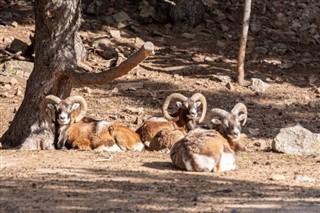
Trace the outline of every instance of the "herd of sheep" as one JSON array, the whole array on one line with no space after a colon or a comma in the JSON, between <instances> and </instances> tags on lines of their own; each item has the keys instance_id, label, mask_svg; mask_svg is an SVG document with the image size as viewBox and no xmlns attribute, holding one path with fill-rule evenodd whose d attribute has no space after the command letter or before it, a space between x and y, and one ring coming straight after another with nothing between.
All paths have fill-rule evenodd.
<instances>
[{"instance_id":1,"label":"herd of sheep","mask_svg":"<svg viewBox=\"0 0 320 213\"><path fill-rule=\"evenodd\" d=\"M245 124L247 119L247 108L242 102L235 105L231 112L218 108L211 109L210 117L211 123L210 128L199 126L206 116L207 108L206 98L200 93L196 93L189 98L179 93L173 93L166 98L163 104L162 109L163 117L153 117L144 122L135 132L124 124L114 123L106 121L100 121L85 117L87 109L87 104L84 98L80 96L71 96L63 100L53 95L46 96L44 100L40 103L40 113L49 125L52 125L54 132L54 145L56 149L73 149L92 150L112 152L131 150L134 151L141 151L145 150L156 151L163 149L169 149L172 162L179 169L190 171L205 171L214 172L235 170L237 168L235 154L236 151L245 149L244 145L240 142L241 130L241 126ZM168 113L169 104L174 102L179 109L174 113ZM202 108L202 112L198 114L199 108Z\"/></svg>"}]
</instances>

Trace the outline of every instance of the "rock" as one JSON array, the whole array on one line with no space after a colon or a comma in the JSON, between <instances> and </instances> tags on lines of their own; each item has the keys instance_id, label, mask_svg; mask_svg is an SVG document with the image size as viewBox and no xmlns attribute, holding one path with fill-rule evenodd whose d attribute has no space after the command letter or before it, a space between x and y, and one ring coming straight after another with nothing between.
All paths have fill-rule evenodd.
<instances>
[{"instance_id":1,"label":"rock","mask_svg":"<svg viewBox=\"0 0 320 213\"><path fill-rule=\"evenodd\" d=\"M253 78L252 77L249 88L256 92L262 93L266 91L269 87L270 85L264 82L261 79Z\"/></svg>"},{"instance_id":2,"label":"rock","mask_svg":"<svg viewBox=\"0 0 320 213\"><path fill-rule=\"evenodd\" d=\"M20 87L16 89L15 94L17 96L22 96L23 94L23 92L22 87L21 89Z\"/></svg>"},{"instance_id":3,"label":"rock","mask_svg":"<svg viewBox=\"0 0 320 213\"><path fill-rule=\"evenodd\" d=\"M289 62L283 62L285 63L280 63L282 64L278 65L279 68L284 69L288 69L293 67L293 63Z\"/></svg>"},{"instance_id":4,"label":"rock","mask_svg":"<svg viewBox=\"0 0 320 213\"><path fill-rule=\"evenodd\" d=\"M255 34L258 34L262 29L261 24L262 23L258 22L254 21L256 22L251 22L250 27L251 32Z\"/></svg>"},{"instance_id":5,"label":"rock","mask_svg":"<svg viewBox=\"0 0 320 213\"><path fill-rule=\"evenodd\" d=\"M140 89L144 87L144 84L141 82L131 82L127 83L119 83L114 86L120 90L131 90L136 91L134 90Z\"/></svg>"},{"instance_id":6,"label":"rock","mask_svg":"<svg viewBox=\"0 0 320 213\"><path fill-rule=\"evenodd\" d=\"M223 24L220 25L222 31L225 32L229 30L229 27Z\"/></svg>"},{"instance_id":7,"label":"rock","mask_svg":"<svg viewBox=\"0 0 320 213\"><path fill-rule=\"evenodd\" d=\"M92 93L92 89L88 87L84 87L83 90L83 92L88 93L86 94L91 94Z\"/></svg>"},{"instance_id":8,"label":"rock","mask_svg":"<svg viewBox=\"0 0 320 213\"><path fill-rule=\"evenodd\" d=\"M285 181L286 179L286 177L282 174L273 174L270 179L276 181Z\"/></svg>"},{"instance_id":9,"label":"rock","mask_svg":"<svg viewBox=\"0 0 320 213\"><path fill-rule=\"evenodd\" d=\"M219 40L217 40L217 46L221 48L224 48L226 45L226 43Z\"/></svg>"},{"instance_id":10,"label":"rock","mask_svg":"<svg viewBox=\"0 0 320 213\"><path fill-rule=\"evenodd\" d=\"M275 137L272 143L272 149L277 152L280 152L288 154L295 154L307 156L320 156L320 134L313 133L299 125L297 125L293 127L289 127L281 129L279 134Z\"/></svg>"},{"instance_id":11,"label":"rock","mask_svg":"<svg viewBox=\"0 0 320 213\"><path fill-rule=\"evenodd\" d=\"M118 30L110 30L110 35L114 38L120 38L121 36L121 32Z\"/></svg>"},{"instance_id":12,"label":"rock","mask_svg":"<svg viewBox=\"0 0 320 213\"><path fill-rule=\"evenodd\" d=\"M258 128L252 129L254 128L250 128L248 129L249 133L253 136L256 136L260 134L260 132Z\"/></svg>"},{"instance_id":13,"label":"rock","mask_svg":"<svg viewBox=\"0 0 320 213\"><path fill-rule=\"evenodd\" d=\"M112 14L112 18L116 24L118 29L124 28L130 25L132 21L130 17L126 12L122 11L120 12L113 15Z\"/></svg>"},{"instance_id":14,"label":"rock","mask_svg":"<svg viewBox=\"0 0 320 213\"><path fill-rule=\"evenodd\" d=\"M256 47L255 46L255 51L261 55L266 55L268 52L267 48L260 46Z\"/></svg>"},{"instance_id":15,"label":"rock","mask_svg":"<svg viewBox=\"0 0 320 213\"><path fill-rule=\"evenodd\" d=\"M226 86L230 91L234 91L234 87L231 82L228 82L226 85Z\"/></svg>"},{"instance_id":16,"label":"rock","mask_svg":"<svg viewBox=\"0 0 320 213\"><path fill-rule=\"evenodd\" d=\"M255 196L260 196L264 195L264 192L260 191L262 190L255 189L254 191L253 189L252 195Z\"/></svg>"},{"instance_id":17,"label":"rock","mask_svg":"<svg viewBox=\"0 0 320 213\"><path fill-rule=\"evenodd\" d=\"M135 108L133 107L128 107L130 106L127 107L123 110L129 114L135 114L140 115L144 113L144 108L142 107Z\"/></svg>"},{"instance_id":18,"label":"rock","mask_svg":"<svg viewBox=\"0 0 320 213\"><path fill-rule=\"evenodd\" d=\"M18 28L18 23L15 21L13 21L10 25L16 28L17 26Z\"/></svg>"},{"instance_id":19,"label":"rock","mask_svg":"<svg viewBox=\"0 0 320 213\"><path fill-rule=\"evenodd\" d=\"M111 39L105 38L101 38L93 41L92 46L93 47L95 48L97 53L102 57L108 60L114 58L118 56L118 54L116 50L115 51L116 47L110 40Z\"/></svg>"},{"instance_id":20,"label":"rock","mask_svg":"<svg viewBox=\"0 0 320 213\"><path fill-rule=\"evenodd\" d=\"M176 74L174 74L173 77L176 81L181 80L183 80L183 76Z\"/></svg>"},{"instance_id":21,"label":"rock","mask_svg":"<svg viewBox=\"0 0 320 213\"><path fill-rule=\"evenodd\" d=\"M195 38L195 34L189 33L183 33L181 36L188 39L194 39Z\"/></svg>"},{"instance_id":22,"label":"rock","mask_svg":"<svg viewBox=\"0 0 320 213\"><path fill-rule=\"evenodd\" d=\"M287 52L288 48L287 45L286 45L282 43L278 43L273 46L272 51L281 55L283 55Z\"/></svg>"},{"instance_id":23,"label":"rock","mask_svg":"<svg viewBox=\"0 0 320 213\"><path fill-rule=\"evenodd\" d=\"M231 82L231 78L229 76L223 75L215 75L211 78L219 80L220 82L227 83Z\"/></svg>"},{"instance_id":24,"label":"rock","mask_svg":"<svg viewBox=\"0 0 320 213\"><path fill-rule=\"evenodd\" d=\"M7 76L18 76L24 78L28 78L32 71L34 66L35 65L31 62L23 61L12 60L8 61L4 62L6 63L0 64L0 74Z\"/></svg>"},{"instance_id":25,"label":"rock","mask_svg":"<svg viewBox=\"0 0 320 213\"><path fill-rule=\"evenodd\" d=\"M28 44L27 43L23 41L18 39L14 39L11 43L9 47L8 48L9 51L13 53L16 53L20 51L23 53L25 53L28 48Z\"/></svg>"},{"instance_id":26,"label":"rock","mask_svg":"<svg viewBox=\"0 0 320 213\"><path fill-rule=\"evenodd\" d=\"M295 175L294 180L298 182L315 182L316 180L307 176L299 175Z\"/></svg>"}]
</instances>

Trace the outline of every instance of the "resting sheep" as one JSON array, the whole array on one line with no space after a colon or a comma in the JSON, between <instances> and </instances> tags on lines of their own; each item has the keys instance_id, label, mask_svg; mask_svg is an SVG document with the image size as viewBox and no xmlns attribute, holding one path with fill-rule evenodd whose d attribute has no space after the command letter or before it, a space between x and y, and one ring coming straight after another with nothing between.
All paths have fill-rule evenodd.
<instances>
[{"instance_id":1,"label":"resting sheep","mask_svg":"<svg viewBox=\"0 0 320 213\"><path fill-rule=\"evenodd\" d=\"M239 143L241 132L240 121L244 125L247 118L247 109L244 104L238 103L230 113L224 110L216 108L211 110L213 113L213 117L211 121L213 124L218 125L218 131L212 129L208 130L199 128L192 130L183 138L173 145L170 151L170 156L173 163L177 168L184 170L202 172L204 171L215 172L235 170L237 168L236 163L235 153L240 147Z\"/></svg>"},{"instance_id":2,"label":"resting sheep","mask_svg":"<svg viewBox=\"0 0 320 213\"><path fill-rule=\"evenodd\" d=\"M211 111L211 118L212 116L211 123L213 124L213 128L217 130L223 136L227 139L232 149L236 151L241 150L245 150L245 146L240 142L241 136L241 125L244 126L247 120L247 107L242 103L237 103L229 113L228 111L218 108L213 108Z\"/></svg>"},{"instance_id":3,"label":"resting sheep","mask_svg":"<svg viewBox=\"0 0 320 213\"><path fill-rule=\"evenodd\" d=\"M112 124L106 121L98 121L90 118L84 117L87 110L87 104L83 97L79 96L70 96L64 100L52 95L48 95L40 104L40 112L47 122L53 123L55 128L54 133L54 145L56 149L61 149L65 147L68 149L77 149L88 150L93 149L99 151L118 151L131 150L140 151L144 149L144 145L141 140L138 134L123 124Z\"/></svg>"},{"instance_id":4,"label":"resting sheep","mask_svg":"<svg viewBox=\"0 0 320 213\"><path fill-rule=\"evenodd\" d=\"M162 108L162 112L164 117L156 118L152 118L147 121L139 128L136 131L140 136L142 140L146 145L148 150L153 151L162 150L160 149L169 148L177 141L183 137L186 133L192 129L196 128L198 122L202 122L205 116L207 108L207 104L206 99L202 94L196 93L189 98L179 93L173 93L166 98L163 104ZM178 110L174 113L170 115L168 111L168 107L172 101L176 101L176 105L178 106ZM200 119L198 116L198 109L202 103L202 111Z\"/></svg>"}]
</instances>

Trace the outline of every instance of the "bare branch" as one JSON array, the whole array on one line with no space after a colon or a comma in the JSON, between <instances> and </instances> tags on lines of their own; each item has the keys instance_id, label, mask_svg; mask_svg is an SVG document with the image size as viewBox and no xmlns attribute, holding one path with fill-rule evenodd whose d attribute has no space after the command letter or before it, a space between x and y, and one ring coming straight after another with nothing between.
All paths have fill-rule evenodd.
<instances>
[{"instance_id":1,"label":"bare branch","mask_svg":"<svg viewBox=\"0 0 320 213\"><path fill-rule=\"evenodd\" d=\"M81 85L85 85L87 86L97 84L101 84L99 85L105 84L112 81L113 80L126 74L140 63L146 58L150 55L154 53L154 47L153 43L149 42L146 42L139 50L130 56L127 60L122 63L117 67L109 69L110 70L99 72L101 73L82 72L72 70L67 73L68 77L72 78L73 81L80 84Z\"/></svg>"}]
</instances>

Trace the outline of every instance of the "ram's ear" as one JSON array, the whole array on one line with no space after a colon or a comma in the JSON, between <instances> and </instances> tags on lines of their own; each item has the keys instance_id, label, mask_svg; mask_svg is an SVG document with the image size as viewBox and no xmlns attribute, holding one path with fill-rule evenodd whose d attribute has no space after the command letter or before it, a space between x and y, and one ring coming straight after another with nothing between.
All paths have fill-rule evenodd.
<instances>
[{"instance_id":1,"label":"ram's ear","mask_svg":"<svg viewBox=\"0 0 320 213\"><path fill-rule=\"evenodd\" d=\"M71 107L71 109L72 111L77 110L80 108L80 104L78 103L73 103Z\"/></svg>"},{"instance_id":2,"label":"ram's ear","mask_svg":"<svg viewBox=\"0 0 320 213\"><path fill-rule=\"evenodd\" d=\"M176 105L177 107L181 108L182 106L182 102L178 101L177 100Z\"/></svg>"},{"instance_id":3,"label":"ram's ear","mask_svg":"<svg viewBox=\"0 0 320 213\"><path fill-rule=\"evenodd\" d=\"M53 104L48 104L47 107L46 111L48 116L52 121L53 123L55 119L55 114L56 106Z\"/></svg>"},{"instance_id":4,"label":"ram's ear","mask_svg":"<svg viewBox=\"0 0 320 213\"><path fill-rule=\"evenodd\" d=\"M211 123L215 125L219 125L223 123L222 122L219 118L213 118L212 120L211 118Z\"/></svg>"},{"instance_id":5,"label":"ram's ear","mask_svg":"<svg viewBox=\"0 0 320 213\"><path fill-rule=\"evenodd\" d=\"M47 107L47 109L52 110L56 109L55 108L55 105L53 104L48 104Z\"/></svg>"},{"instance_id":6,"label":"ram's ear","mask_svg":"<svg viewBox=\"0 0 320 213\"><path fill-rule=\"evenodd\" d=\"M196 103L196 107L199 107L200 106L202 102L201 101L197 101Z\"/></svg>"}]
</instances>

